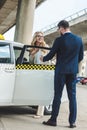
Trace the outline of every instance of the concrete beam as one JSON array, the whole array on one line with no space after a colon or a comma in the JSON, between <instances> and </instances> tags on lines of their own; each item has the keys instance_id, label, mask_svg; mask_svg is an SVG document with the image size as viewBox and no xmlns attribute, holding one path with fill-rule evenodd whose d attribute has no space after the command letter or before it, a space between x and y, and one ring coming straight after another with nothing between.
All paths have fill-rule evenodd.
<instances>
[{"instance_id":1,"label":"concrete beam","mask_svg":"<svg viewBox=\"0 0 87 130\"><path fill-rule=\"evenodd\" d=\"M18 2L20 0L0 0L0 33L2 33L2 34L9 30L15 23L16 21L16 17ZM36 0L36 7L37 7L46 0Z\"/></svg>"}]
</instances>

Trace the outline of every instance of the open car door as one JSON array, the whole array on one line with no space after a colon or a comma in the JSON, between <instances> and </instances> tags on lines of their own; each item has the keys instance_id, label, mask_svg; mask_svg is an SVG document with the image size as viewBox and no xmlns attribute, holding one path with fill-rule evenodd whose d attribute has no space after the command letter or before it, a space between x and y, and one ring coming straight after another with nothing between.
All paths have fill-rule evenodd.
<instances>
[{"instance_id":1,"label":"open car door","mask_svg":"<svg viewBox=\"0 0 87 130\"><path fill-rule=\"evenodd\" d=\"M44 63L38 64L34 64L30 63L29 56L30 58L29 52L32 47L33 46L29 46L25 45L23 49L19 58L18 59L16 67L16 73L15 86L13 98L13 103L17 105L45 105L45 106L50 104L53 98L53 97L54 91L53 93L54 87L54 70L55 66L46 62L46 64ZM39 49L45 49L45 50L48 48L43 48L39 47Z\"/></svg>"}]
</instances>

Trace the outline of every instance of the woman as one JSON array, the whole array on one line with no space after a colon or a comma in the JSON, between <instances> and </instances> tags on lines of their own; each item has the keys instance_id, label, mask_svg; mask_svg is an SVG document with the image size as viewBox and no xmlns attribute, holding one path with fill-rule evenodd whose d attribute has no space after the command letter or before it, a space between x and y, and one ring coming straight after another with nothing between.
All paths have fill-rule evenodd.
<instances>
[{"instance_id":1,"label":"woman","mask_svg":"<svg viewBox=\"0 0 87 130\"><path fill-rule=\"evenodd\" d=\"M41 50L37 48L32 48L30 51L30 56L29 60L30 58L30 63L37 64L41 64L40 55L44 55L48 52L42 49L43 50ZM35 32L34 37L33 35L33 39L31 43L32 46L37 46L46 47L46 42L45 44L43 33L41 32Z\"/></svg>"},{"instance_id":2,"label":"woman","mask_svg":"<svg viewBox=\"0 0 87 130\"><path fill-rule=\"evenodd\" d=\"M41 64L40 56L42 55L46 55L47 53L47 51L46 51L42 49L43 50L36 48L32 48L30 51L30 58L29 59L30 63L35 64ZM32 46L37 46L46 47L47 46L44 40L44 37L42 32L35 32L34 37L33 35L33 39L31 43ZM39 118L43 116L44 114L44 106L38 106L37 112L35 116L33 117L35 118Z\"/></svg>"}]
</instances>

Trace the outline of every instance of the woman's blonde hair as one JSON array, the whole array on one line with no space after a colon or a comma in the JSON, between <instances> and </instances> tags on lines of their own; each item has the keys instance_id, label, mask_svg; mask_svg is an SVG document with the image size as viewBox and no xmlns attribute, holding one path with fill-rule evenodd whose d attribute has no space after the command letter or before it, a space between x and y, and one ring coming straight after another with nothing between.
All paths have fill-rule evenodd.
<instances>
[{"instance_id":1,"label":"woman's blonde hair","mask_svg":"<svg viewBox=\"0 0 87 130\"><path fill-rule=\"evenodd\" d=\"M35 46L36 42L36 39L37 35L41 33L43 36L43 32L39 31L38 31L34 33L33 39L31 43L32 46ZM46 41L45 43L44 38L40 46L45 47L46 45Z\"/></svg>"}]
</instances>

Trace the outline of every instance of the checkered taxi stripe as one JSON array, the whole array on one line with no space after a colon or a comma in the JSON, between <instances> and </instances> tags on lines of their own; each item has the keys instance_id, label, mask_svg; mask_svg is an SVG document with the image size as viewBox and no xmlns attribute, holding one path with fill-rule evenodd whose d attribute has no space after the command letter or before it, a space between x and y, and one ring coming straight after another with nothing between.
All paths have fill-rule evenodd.
<instances>
[{"instance_id":1,"label":"checkered taxi stripe","mask_svg":"<svg viewBox=\"0 0 87 130\"><path fill-rule=\"evenodd\" d=\"M18 64L16 67L16 69L21 69L34 70L54 70L55 68L55 66L53 65L45 65L39 64L41 65L37 64L36 65L34 64L35 65L29 64L20 64L22 65Z\"/></svg>"}]
</instances>

